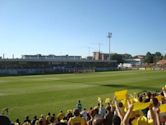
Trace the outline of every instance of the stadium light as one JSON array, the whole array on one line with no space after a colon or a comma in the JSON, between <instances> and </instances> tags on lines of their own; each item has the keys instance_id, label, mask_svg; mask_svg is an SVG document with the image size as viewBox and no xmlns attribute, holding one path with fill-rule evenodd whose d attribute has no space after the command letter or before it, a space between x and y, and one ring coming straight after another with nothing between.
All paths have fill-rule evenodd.
<instances>
[{"instance_id":1,"label":"stadium light","mask_svg":"<svg viewBox=\"0 0 166 125\"><path fill-rule=\"evenodd\" d=\"M107 36L109 40L109 62L110 60L110 44L112 36L112 33L110 32L108 32L108 36Z\"/></svg>"}]
</instances>

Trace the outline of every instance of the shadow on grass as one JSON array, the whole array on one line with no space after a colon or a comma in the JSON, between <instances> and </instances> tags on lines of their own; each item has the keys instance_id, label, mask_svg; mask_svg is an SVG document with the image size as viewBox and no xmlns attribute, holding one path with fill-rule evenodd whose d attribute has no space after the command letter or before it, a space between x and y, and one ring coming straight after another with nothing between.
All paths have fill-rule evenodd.
<instances>
[{"instance_id":1,"label":"shadow on grass","mask_svg":"<svg viewBox=\"0 0 166 125\"><path fill-rule=\"evenodd\" d=\"M130 86L132 85L128 86L130 85L115 84L106 84L102 85L99 85L105 87L118 88L131 89L138 89L146 91L147 90L153 91L157 91L161 89L159 89L154 87L146 86Z\"/></svg>"}]
</instances>

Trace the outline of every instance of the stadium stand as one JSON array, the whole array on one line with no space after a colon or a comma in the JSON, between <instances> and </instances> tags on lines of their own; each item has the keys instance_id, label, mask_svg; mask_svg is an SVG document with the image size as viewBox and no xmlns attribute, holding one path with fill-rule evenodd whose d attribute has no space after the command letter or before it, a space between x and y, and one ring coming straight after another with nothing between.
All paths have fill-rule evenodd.
<instances>
[{"instance_id":1,"label":"stadium stand","mask_svg":"<svg viewBox=\"0 0 166 125\"><path fill-rule=\"evenodd\" d=\"M0 75L18 75L37 74L41 74L60 73L74 73L89 72L102 71L106 71L117 70L117 62L115 61L102 61L84 60L44 60L40 59L36 60L28 59L0 59Z\"/></svg>"}]
</instances>

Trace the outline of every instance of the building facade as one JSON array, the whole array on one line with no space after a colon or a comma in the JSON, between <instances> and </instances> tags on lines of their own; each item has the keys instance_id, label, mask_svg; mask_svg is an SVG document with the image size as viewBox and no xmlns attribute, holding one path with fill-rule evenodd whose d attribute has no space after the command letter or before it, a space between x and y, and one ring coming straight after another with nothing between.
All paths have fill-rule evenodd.
<instances>
[{"instance_id":1,"label":"building facade","mask_svg":"<svg viewBox=\"0 0 166 125\"><path fill-rule=\"evenodd\" d=\"M97 52L93 52L93 59L97 61L108 61L109 59L109 54L105 53Z\"/></svg>"}]
</instances>

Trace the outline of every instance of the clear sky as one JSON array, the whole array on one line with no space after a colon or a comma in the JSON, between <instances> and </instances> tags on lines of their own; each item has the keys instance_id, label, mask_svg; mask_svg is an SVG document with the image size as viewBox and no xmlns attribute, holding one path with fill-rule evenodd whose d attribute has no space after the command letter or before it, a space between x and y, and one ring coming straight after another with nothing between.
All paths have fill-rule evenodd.
<instances>
[{"instance_id":1,"label":"clear sky","mask_svg":"<svg viewBox=\"0 0 166 125\"><path fill-rule=\"evenodd\" d=\"M4 53L6 57L11 57L11 55L15 53L15 57L20 57L24 54L45 54L66 55L64 54L86 56L93 52L99 50L99 43L101 52L108 53L109 48L109 44L107 36L107 32L112 32L111 45L111 52L124 53L129 53L133 55L140 54L146 54L147 51L153 52L159 51L165 54L166 52L166 0L0 0L0 57Z\"/></svg>"}]
</instances>

